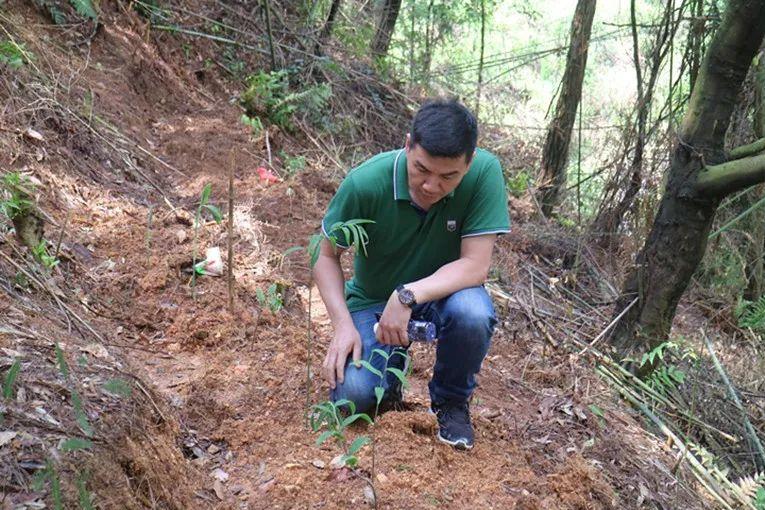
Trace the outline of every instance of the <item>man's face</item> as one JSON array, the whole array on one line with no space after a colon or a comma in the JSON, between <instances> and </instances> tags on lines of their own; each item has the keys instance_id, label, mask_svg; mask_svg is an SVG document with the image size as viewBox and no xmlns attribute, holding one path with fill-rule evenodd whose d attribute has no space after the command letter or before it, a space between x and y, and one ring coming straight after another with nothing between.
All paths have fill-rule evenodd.
<instances>
[{"instance_id":1,"label":"man's face","mask_svg":"<svg viewBox=\"0 0 765 510\"><path fill-rule=\"evenodd\" d=\"M408 184L411 197L416 204L426 210L455 189L469 169L470 163L463 155L453 158L432 156L419 145L412 145L409 133L406 144Z\"/></svg>"}]
</instances>

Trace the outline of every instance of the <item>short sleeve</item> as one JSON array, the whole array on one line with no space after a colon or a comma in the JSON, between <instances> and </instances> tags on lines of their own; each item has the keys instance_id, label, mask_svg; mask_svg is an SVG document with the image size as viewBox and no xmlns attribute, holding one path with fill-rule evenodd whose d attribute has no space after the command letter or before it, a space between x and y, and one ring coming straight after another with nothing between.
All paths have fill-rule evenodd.
<instances>
[{"instance_id":1,"label":"short sleeve","mask_svg":"<svg viewBox=\"0 0 765 510\"><path fill-rule=\"evenodd\" d=\"M338 246L344 248L348 248L351 242L341 230L331 231L333 225L353 219L362 217L360 209L360 201L353 180L352 175L348 175L341 183L336 193L330 202L326 213L322 221L322 231L325 237L329 238L332 234L335 238Z\"/></svg>"},{"instance_id":2,"label":"short sleeve","mask_svg":"<svg viewBox=\"0 0 765 510\"><path fill-rule=\"evenodd\" d=\"M499 161L493 157L476 183L476 188L469 204L467 214L461 232L461 238L489 234L501 234L510 232L510 221L507 204L507 197L504 179Z\"/></svg>"}]
</instances>

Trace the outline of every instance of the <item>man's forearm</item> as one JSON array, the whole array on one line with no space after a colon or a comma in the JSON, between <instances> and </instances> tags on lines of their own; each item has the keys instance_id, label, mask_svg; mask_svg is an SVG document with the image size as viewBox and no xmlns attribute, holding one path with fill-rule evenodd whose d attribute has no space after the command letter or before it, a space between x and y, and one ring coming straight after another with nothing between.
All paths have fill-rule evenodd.
<instances>
[{"instance_id":1,"label":"man's forearm","mask_svg":"<svg viewBox=\"0 0 765 510\"><path fill-rule=\"evenodd\" d=\"M487 276L488 270L483 263L467 258L461 258L443 266L430 276L405 285L408 289L412 290L418 302L423 303L439 299L465 288L477 286L483 284Z\"/></svg>"},{"instance_id":2,"label":"man's forearm","mask_svg":"<svg viewBox=\"0 0 765 510\"><path fill-rule=\"evenodd\" d=\"M315 264L313 272L315 281L326 307L331 320L332 324L335 329L342 324L352 323L351 317L345 300L344 289L344 276L340 262L337 258L330 255L321 254Z\"/></svg>"}]
</instances>

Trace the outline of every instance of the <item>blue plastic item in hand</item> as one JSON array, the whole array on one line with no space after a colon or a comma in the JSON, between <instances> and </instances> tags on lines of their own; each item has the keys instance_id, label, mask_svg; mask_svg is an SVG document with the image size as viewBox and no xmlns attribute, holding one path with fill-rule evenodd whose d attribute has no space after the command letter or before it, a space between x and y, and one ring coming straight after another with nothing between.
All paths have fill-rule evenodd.
<instances>
[{"instance_id":1,"label":"blue plastic item in hand","mask_svg":"<svg viewBox=\"0 0 765 510\"><path fill-rule=\"evenodd\" d=\"M429 321L415 320L410 320L407 329L409 342L433 342L437 337L437 333L435 324ZM378 324L376 322L373 328L376 334ZM378 321L380 320L381 314L375 314Z\"/></svg>"}]
</instances>

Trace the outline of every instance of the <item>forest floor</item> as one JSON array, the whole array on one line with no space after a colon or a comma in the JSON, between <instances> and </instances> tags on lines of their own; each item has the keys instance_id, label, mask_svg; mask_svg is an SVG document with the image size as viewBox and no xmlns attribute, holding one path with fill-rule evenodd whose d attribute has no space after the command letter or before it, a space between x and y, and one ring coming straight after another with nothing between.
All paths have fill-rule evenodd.
<instances>
[{"instance_id":1,"label":"forest floor","mask_svg":"<svg viewBox=\"0 0 765 510\"><path fill-rule=\"evenodd\" d=\"M82 424L68 408L67 386L54 369L60 365L53 344L57 341L88 398L86 412L96 431L94 448L76 453L59 471L73 479L74 465L89 469L88 489L100 508L357 508L370 505L364 482L348 470L330 466L339 451L330 441L318 447L306 423L306 368L310 277L305 252L283 255L290 247L306 245L342 175L330 167L324 150L298 136L271 130L268 150L262 137L254 140L239 122L240 109L230 103L231 85L190 63L177 64L180 51L148 42L135 14L108 17L87 51L69 46L66 31L48 25L30 6L13 4L3 25L37 55L37 66L51 81L30 75L27 82L6 75L0 136L2 169L20 169L38 180L39 205L64 230L60 265L49 274L34 270L9 232L0 241L0 276L6 296L0 305L3 370L15 359L22 359L17 394L0 429L16 434L0 443L1 472L8 474L0 502L2 508L37 508L51 493L30 490L28 483L61 438L82 433ZM380 508L489 508L548 509L709 508L669 448L642 428L641 421L593 372L586 359L571 355L563 339L553 347L522 313L498 300L499 324L472 403L477 446L466 454L435 441L435 421L428 413L427 383L435 355L431 347L416 346L405 410L383 413L375 428L375 473L371 473L371 447L361 450L358 472L373 479ZM234 244L235 304L229 312L226 278L199 277L193 298L187 272L193 249L193 216L203 187L211 183L213 201L224 209L232 152L235 171ZM525 263L537 263L554 242L539 243L535 224L514 218L517 227L497 245L494 285L506 295L524 295ZM313 344L310 402L325 400L328 388L317 372L332 331L315 288L310 301ZM138 388L126 401L95 395L92 382L118 371ZM200 255L210 246L226 247L226 227L207 220L199 229ZM277 152L308 154L306 170L287 177ZM255 295L275 282L283 292L283 309L274 312ZM267 149L280 182L265 182L254 169L267 165ZM19 284L20 270L15 261L43 285ZM59 426L30 417L43 408ZM90 91L90 115L83 113L81 94ZM64 498L77 498L73 482L65 481ZM47 238L55 241L60 229L48 225ZM349 435L370 434L369 428L358 426Z\"/></svg>"}]
</instances>

